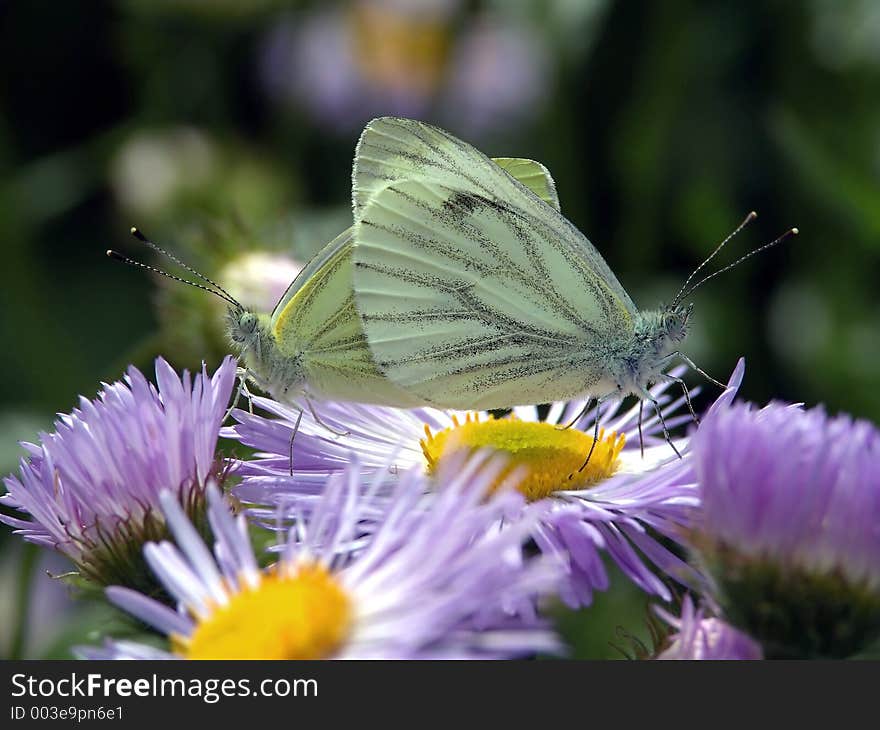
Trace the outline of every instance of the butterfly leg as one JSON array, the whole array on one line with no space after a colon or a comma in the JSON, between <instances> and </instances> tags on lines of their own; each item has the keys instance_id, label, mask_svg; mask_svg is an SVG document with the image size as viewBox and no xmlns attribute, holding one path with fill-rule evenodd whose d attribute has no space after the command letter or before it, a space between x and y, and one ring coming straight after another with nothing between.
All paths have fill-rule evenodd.
<instances>
[{"instance_id":1,"label":"butterfly leg","mask_svg":"<svg viewBox=\"0 0 880 730\"><path fill-rule=\"evenodd\" d=\"M253 410L252 395L248 389L246 383L248 376L248 371L244 368L239 367L236 371L236 375L238 382L238 387L232 403L225 413L221 422L225 422L237 407L243 393L248 401L250 414L253 414Z\"/></svg>"},{"instance_id":2,"label":"butterfly leg","mask_svg":"<svg viewBox=\"0 0 880 730\"><path fill-rule=\"evenodd\" d=\"M291 477L294 475L293 462L293 451L294 441L299 429L303 414L303 412L300 408L289 442L289 473Z\"/></svg>"},{"instance_id":3,"label":"butterfly leg","mask_svg":"<svg viewBox=\"0 0 880 730\"><path fill-rule=\"evenodd\" d=\"M682 389L688 409L696 426L700 426L700 421L693 408L689 391L685 383L681 378L666 374L661 375L669 381L678 383Z\"/></svg>"},{"instance_id":4,"label":"butterfly leg","mask_svg":"<svg viewBox=\"0 0 880 730\"><path fill-rule=\"evenodd\" d=\"M667 356L668 357L678 356L684 363L709 381L722 389L726 389L727 386L714 378L700 368L688 357L679 351L675 351Z\"/></svg>"},{"instance_id":5,"label":"butterfly leg","mask_svg":"<svg viewBox=\"0 0 880 730\"><path fill-rule=\"evenodd\" d=\"M333 428L324 422L317 413L310 399L306 395L305 400L307 405L312 416L316 422L336 436L346 436L350 435L350 431L339 431Z\"/></svg>"},{"instance_id":6,"label":"butterfly leg","mask_svg":"<svg viewBox=\"0 0 880 730\"><path fill-rule=\"evenodd\" d=\"M586 458L583 463L577 471L578 474L583 471L588 465L596 446L599 436L600 406L604 399L602 398L596 398L596 414L594 424L594 431L592 443ZM575 473L569 474L569 480L573 479Z\"/></svg>"},{"instance_id":7,"label":"butterfly leg","mask_svg":"<svg viewBox=\"0 0 880 730\"><path fill-rule=\"evenodd\" d=\"M561 427L557 425L556 429L561 431L563 430L567 430L574 426L588 411L592 402L592 398L588 398L583 408L574 419L573 419L566 425Z\"/></svg>"},{"instance_id":8,"label":"butterfly leg","mask_svg":"<svg viewBox=\"0 0 880 730\"><path fill-rule=\"evenodd\" d=\"M225 413L221 422L221 423L225 423L233 411L237 408L243 389L243 381L239 376L238 381L238 386L236 390L235 395L231 404Z\"/></svg>"},{"instance_id":9,"label":"butterfly leg","mask_svg":"<svg viewBox=\"0 0 880 730\"><path fill-rule=\"evenodd\" d=\"M641 458L644 459L644 446L642 426L643 420L643 409L644 401L640 400L639 403L639 407L638 428Z\"/></svg>"},{"instance_id":10,"label":"butterfly leg","mask_svg":"<svg viewBox=\"0 0 880 730\"><path fill-rule=\"evenodd\" d=\"M252 416L254 414L253 399L253 394L249 390L245 381L242 385L243 385L243 391L248 401L248 406L249 412Z\"/></svg>"},{"instance_id":11,"label":"butterfly leg","mask_svg":"<svg viewBox=\"0 0 880 730\"><path fill-rule=\"evenodd\" d=\"M680 459L682 458L681 454L676 447L670 437L663 414L658 401L651 394L647 389L642 388L641 393L644 399L650 401L657 415L660 422L665 440L670 446L678 457Z\"/></svg>"}]
</instances>

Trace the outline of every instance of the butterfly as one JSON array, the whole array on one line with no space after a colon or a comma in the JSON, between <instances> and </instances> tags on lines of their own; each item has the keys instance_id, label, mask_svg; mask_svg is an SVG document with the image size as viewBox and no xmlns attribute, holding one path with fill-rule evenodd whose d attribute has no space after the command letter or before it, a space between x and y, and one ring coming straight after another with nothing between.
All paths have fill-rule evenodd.
<instances>
[{"instance_id":1,"label":"butterfly","mask_svg":"<svg viewBox=\"0 0 880 730\"><path fill-rule=\"evenodd\" d=\"M425 405L422 398L399 387L376 368L361 326L361 320L355 307L352 285L352 229L348 229L324 246L297 275L275 307L271 315L253 311L242 305L222 286L148 239L138 229L132 228L134 236L199 279L202 283L191 282L113 251L107 252L111 257L209 292L227 302L226 329L232 348L240 358L242 386L248 381L283 403L307 403L317 419L311 400L342 400L403 407ZM552 179L543 166L533 161L517 158L499 158L494 161L553 204L559 205Z\"/></svg>"},{"instance_id":2,"label":"butterfly","mask_svg":"<svg viewBox=\"0 0 880 730\"><path fill-rule=\"evenodd\" d=\"M653 406L672 446L658 403L647 388L660 380L678 381L691 405L684 381L663 371L677 358L707 377L677 346L687 335L693 305L683 302L694 290L729 266L691 285L692 279L751 218L753 213L697 268L669 304L654 310L639 310L595 247L553 204L472 146L435 126L414 120L386 117L370 121L358 141L353 172L353 284L356 306L375 366L389 381L433 407L458 409L497 409L590 396L597 400L633 395ZM793 228L774 242L754 250L730 266L798 231Z\"/></svg>"}]
</instances>

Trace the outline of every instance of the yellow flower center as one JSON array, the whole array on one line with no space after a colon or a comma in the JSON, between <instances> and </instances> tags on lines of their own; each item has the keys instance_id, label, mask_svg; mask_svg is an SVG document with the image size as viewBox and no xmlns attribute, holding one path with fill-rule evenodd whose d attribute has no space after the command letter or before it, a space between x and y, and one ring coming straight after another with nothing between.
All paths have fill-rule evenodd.
<instances>
[{"instance_id":1,"label":"yellow flower center","mask_svg":"<svg viewBox=\"0 0 880 730\"><path fill-rule=\"evenodd\" d=\"M351 628L351 605L349 597L325 568L314 564L296 567L293 571L268 572L254 588L243 587L232 595L226 605L216 607L208 617L201 620L190 637L172 636L172 644L177 653L188 659L318 659L331 657L345 640Z\"/></svg>"},{"instance_id":2,"label":"yellow flower center","mask_svg":"<svg viewBox=\"0 0 880 730\"><path fill-rule=\"evenodd\" d=\"M488 447L506 454L509 461L505 470L492 486L491 491L496 490L513 469L525 467L526 475L517 488L530 502L542 499L557 491L588 487L611 476L619 466L619 455L625 443L625 436L612 433L607 437L602 429L586 467L580 471L593 443L593 438L578 429L563 429L550 423L522 421L513 416L480 421L478 415L468 415L463 423L453 416L454 425L435 434L425 425L425 437L420 443L428 465L428 472L433 473L448 455L465 450L471 452Z\"/></svg>"}]
</instances>

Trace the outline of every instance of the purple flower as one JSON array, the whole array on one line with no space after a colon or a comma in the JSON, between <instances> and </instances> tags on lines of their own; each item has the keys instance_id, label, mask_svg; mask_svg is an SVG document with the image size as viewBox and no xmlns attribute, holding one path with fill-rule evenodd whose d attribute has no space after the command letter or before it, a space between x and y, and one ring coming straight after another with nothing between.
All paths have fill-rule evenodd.
<instances>
[{"instance_id":1,"label":"purple flower","mask_svg":"<svg viewBox=\"0 0 880 730\"><path fill-rule=\"evenodd\" d=\"M699 586L701 578L678 556L661 543L660 537L681 544L699 500L686 437L674 441L686 458L679 461L663 438L659 420L652 413L642 426L647 447L642 459L638 433L638 405L621 414L619 402L603 405L600 420L605 426L586 470L578 471L591 447L595 410L588 412L571 429L559 429L583 409L585 402L553 405L545 421L540 421L536 407L516 408L512 418L499 419L460 413L452 414L430 408L403 410L353 404L324 403L316 407L324 424L349 434L340 438L308 416L303 418L293 448L294 464L290 467L290 446L298 412L272 400L255 397L254 403L277 417L272 419L239 411L233 413L239 423L222 432L258 450L255 459L237 463L236 473L244 479L235 494L253 507L256 519L271 521L279 504L306 504L321 492L326 476L342 469L353 452L364 472L379 473L391 462L399 470L417 466L430 472L452 454L488 446L508 456L510 469L520 468L519 490L532 502L543 501L546 515L532 534L542 551L564 561L571 580L562 588L562 598L572 606L589 604L594 590L605 590L609 584L601 552L607 552L630 578L644 590L668 600L671 595L662 578L655 573L656 568L689 585ZM654 388L669 428L691 420L681 411L685 399L670 400L665 383ZM727 389L712 408L713 412L733 399L745 366L739 362Z\"/></svg>"},{"instance_id":2,"label":"purple flower","mask_svg":"<svg viewBox=\"0 0 880 730\"><path fill-rule=\"evenodd\" d=\"M94 402L81 396L79 406L70 415L61 415L52 434L40 433L40 444L23 443L28 455L21 460L19 473L3 480L9 493L0 498L0 504L23 515L0 514L0 519L29 541L59 551L71 559L83 575L99 583L138 581L132 559L140 554L143 540L161 535L162 523L157 514L159 492L169 490L194 510L207 480L220 472L214 453L220 427L235 380L236 363L228 357L211 378L204 371L193 379L185 371L182 380L162 358L156 360L156 387L134 367L129 368L124 381L106 385Z\"/></svg>"},{"instance_id":3,"label":"purple flower","mask_svg":"<svg viewBox=\"0 0 880 730\"><path fill-rule=\"evenodd\" d=\"M486 487L500 474L501 464L488 462L483 454L439 474L443 487L425 510L425 476L413 469L397 481L381 512L371 514L375 504L365 495L356 461L331 478L314 508L296 518L274 566L261 570L257 565L243 516L233 517L216 490L209 491L209 520L216 539L213 556L173 498L165 494L161 502L177 544L149 544L144 553L156 576L180 604L177 612L128 588L108 588L109 599L171 638L168 652L111 640L102 648L79 649L79 655L88 658L250 658L276 659L357 658L504 658L559 649L556 637L530 612L534 599L553 590L561 577L556 563L542 558L524 559L521 549L538 511L529 507L515 527L499 531L498 525L509 513L522 511L522 497L508 489L485 500ZM367 536L361 527L365 518L375 524ZM367 489L368 493L382 486L374 481Z\"/></svg>"},{"instance_id":4,"label":"purple flower","mask_svg":"<svg viewBox=\"0 0 880 730\"><path fill-rule=\"evenodd\" d=\"M872 424L845 416L830 417L820 408L804 410L797 406L774 403L762 409L741 403L718 413L693 436L692 444L702 500L702 515L697 542L702 558L714 576L726 617L763 643L767 656L848 656L880 632L880 433Z\"/></svg>"},{"instance_id":5,"label":"purple flower","mask_svg":"<svg viewBox=\"0 0 880 730\"><path fill-rule=\"evenodd\" d=\"M659 616L677 630L669 639L668 646L654 658L660 660L759 660L763 658L761 647L749 637L718 618L704 616L702 609L697 609L688 595L683 602L681 616L677 618L659 608L655 609Z\"/></svg>"},{"instance_id":6,"label":"purple flower","mask_svg":"<svg viewBox=\"0 0 880 730\"><path fill-rule=\"evenodd\" d=\"M301 108L323 124L344 133L357 128L373 117L388 114L433 120L474 135L516 127L534 118L543 108L553 70L545 38L533 23L527 24L496 14L470 14L461 12L459 0L404 3L385 0L357 0L345 8L323 6L293 18L284 17L266 34L261 46L260 75L265 91L274 101L300 112Z\"/></svg>"},{"instance_id":7,"label":"purple flower","mask_svg":"<svg viewBox=\"0 0 880 730\"><path fill-rule=\"evenodd\" d=\"M544 105L549 88L548 80L551 76L550 55L542 37L530 27L489 15L475 18L464 30L457 46L443 103L445 124L473 136L497 133L498 127L514 128L530 121Z\"/></svg>"}]
</instances>

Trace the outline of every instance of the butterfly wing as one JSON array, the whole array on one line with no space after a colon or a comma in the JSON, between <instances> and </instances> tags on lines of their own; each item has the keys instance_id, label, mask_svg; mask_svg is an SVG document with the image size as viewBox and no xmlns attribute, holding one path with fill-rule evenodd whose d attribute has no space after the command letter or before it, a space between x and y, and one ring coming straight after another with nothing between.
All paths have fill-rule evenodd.
<instances>
[{"instance_id":1,"label":"butterfly wing","mask_svg":"<svg viewBox=\"0 0 880 730\"><path fill-rule=\"evenodd\" d=\"M493 162L518 181L528 188L543 201L557 210L561 210L555 183L548 169L541 163L525 158L516 158L502 157L500 158L491 158Z\"/></svg>"},{"instance_id":2,"label":"butterfly wing","mask_svg":"<svg viewBox=\"0 0 880 730\"><path fill-rule=\"evenodd\" d=\"M319 398L360 401L399 406L422 405L423 401L399 388L377 370L366 342L354 302L352 290L351 228L323 248L295 279L273 312L272 329L278 348L287 356L300 359L306 376L306 388L309 394Z\"/></svg>"},{"instance_id":3,"label":"butterfly wing","mask_svg":"<svg viewBox=\"0 0 880 730\"><path fill-rule=\"evenodd\" d=\"M606 347L631 332L635 307L597 251L561 214L473 147L436 128L410 120L382 119L370 123L359 143L355 170L354 289L367 340L379 369L393 382L437 406L455 408L495 408L567 398L589 392L599 380Z\"/></svg>"},{"instance_id":4,"label":"butterfly wing","mask_svg":"<svg viewBox=\"0 0 880 730\"><path fill-rule=\"evenodd\" d=\"M350 248L352 239L351 235L353 231L349 228L328 243L312 257L303 269L298 273L274 308L272 315L271 322L273 329L282 313L290 302L316 272L343 249Z\"/></svg>"}]
</instances>

